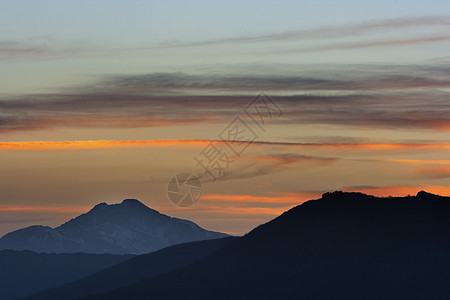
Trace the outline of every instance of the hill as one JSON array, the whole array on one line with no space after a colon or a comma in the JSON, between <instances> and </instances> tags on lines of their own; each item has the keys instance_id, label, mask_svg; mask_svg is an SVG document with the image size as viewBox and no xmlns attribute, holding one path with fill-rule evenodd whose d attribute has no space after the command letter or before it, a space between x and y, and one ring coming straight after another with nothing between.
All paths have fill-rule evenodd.
<instances>
[{"instance_id":1,"label":"hill","mask_svg":"<svg viewBox=\"0 0 450 300\"><path fill-rule=\"evenodd\" d=\"M284 299L449 299L450 293L450 198L419 192L416 196L381 198L359 193L334 192L324 194L321 199L309 201L290 210L273 220L256 228L248 234L229 243L211 255L186 267L107 293L82 299Z\"/></svg>"}]
</instances>

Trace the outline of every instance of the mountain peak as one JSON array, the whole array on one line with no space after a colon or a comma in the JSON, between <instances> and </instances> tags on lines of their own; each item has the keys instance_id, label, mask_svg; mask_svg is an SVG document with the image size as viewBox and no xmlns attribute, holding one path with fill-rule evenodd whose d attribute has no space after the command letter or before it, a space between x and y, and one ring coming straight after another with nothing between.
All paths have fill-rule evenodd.
<instances>
[{"instance_id":1,"label":"mountain peak","mask_svg":"<svg viewBox=\"0 0 450 300\"><path fill-rule=\"evenodd\" d=\"M120 203L114 204L110 204L110 205L104 202L96 204L91 210L92 211L97 211L97 210L111 207L116 206L125 208L129 207L144 208L148 210L151 209L137 199L125 199Z\"/></svg>"},{"instance_id":2,"label":"mountain peak","mask_svg":"<svg viewBox=\"0 0 450 300\"><path fill-rule=\"evenodd\" d=\"M360 198L370 197L370 195L368 195L358 192L346 192L339 190L337 190L333 192L327 192L323 194L322 195L322 199L327 200L339 200L353 198L359 199Z\"/></svg>"},{"instance_id":3,"label":"mountain peak","mask_svg":"<svg viewBox=\"0 0 450 300\"><path fill-rule=\"evenodd\" d=\"M136 199L125 199L120 203L112 204L100 203L96 205L88 212L74 218L55 228L40 226L31 227L14 231L0 240L0 249L15 249L19 250L30 249L37 252L60 253L73 253L78 252L93 253L140 254L158 250L171 245L186 242L223 237L227 235L206 230L189 221L170 217L151 208Z\"/></svg>"},{"instance_id":4,"label":"mountain peak","mask_svg":"<svg viewBox=\"0 0 450 300\"><path fill-rule=\"evenodd\" d=\"M422 190L418 192L416 196L430 195L434 195L434 194L427 192L423 190Z\"/></svg>"},{"instance_id":5,"label":"mountain peak","mask_svg":"<svg viewBox=\"0 0 450 300\"><path fill-rule=\"evenodd\" d=\"M103 203L100 203L96 205L95 205L93 209L96 209L108 206L105 202L101 202Z\"/></svg>"},{"instance_id":6,"label":"mountain peak","mask_svg":"<svg viewBox=\"0 0 450 300\"><path fill-rule=\"evenodd\" d=\"M136 199L124 199L121 204L124 205L140 205L145 206L145 204L144 204L138 200Z\"/></svg>"},{"instance_id":7,"label":"mountain peak","mask_svg":"<svg viewBox=\"0 0 450 300\"><path fill-rule=\"evenodd\" d=\"M433 199L442 198L442 196L441 196L421 190L417 193L416 198L427 199Z\"/></svg>"}]
</instances>

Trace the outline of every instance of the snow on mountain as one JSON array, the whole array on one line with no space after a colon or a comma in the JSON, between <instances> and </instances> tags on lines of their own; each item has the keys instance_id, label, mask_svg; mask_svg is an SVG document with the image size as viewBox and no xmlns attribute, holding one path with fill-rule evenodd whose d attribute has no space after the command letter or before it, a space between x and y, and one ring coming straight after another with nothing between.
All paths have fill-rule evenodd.
<instances>
[{"instance_id":1,"label":"snow on mountain","mask_svg":"<svg viewBox=\"0 0 450 300\"><path fill-rule=\"evenodd\" d=\"M77 217L55 228L37 225L17 230L7 234L0 239L0 249L25 250L31 250L36 252L59 253L74 253L78 252L93 253L132 254L140 254L155 251L178 243L218 238L227 236L226 234L205 230L191 221L170 217L148 207L135 199L126 199L122 203L110 205L103 203L98 204L88 212Z\"/></svg>"}]
</instances>

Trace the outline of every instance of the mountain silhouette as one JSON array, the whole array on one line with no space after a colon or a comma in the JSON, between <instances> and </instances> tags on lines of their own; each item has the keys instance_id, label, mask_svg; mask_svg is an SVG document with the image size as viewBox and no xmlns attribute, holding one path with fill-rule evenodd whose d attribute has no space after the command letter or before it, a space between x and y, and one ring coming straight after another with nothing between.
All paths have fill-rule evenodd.
<instances>
[{"instance_id":1,"label":"mountain silhouette","mask_svg":"<svg viewBox=\"0 0 450 300\"><path fill-rule=\"evenodd\" d=\"M88 296L114 290L118 288L133 284L166 272L189 265L196 261L200 260L209 255L234 239L236 237L227 237L216 239L185 243L166 248L147 254L140 255L123 262L100 271L96 273L67 284L41 292L25 299L30 300L44 299L49 300L66 300L77 299Z\"/></svg>"},{"instance_id":2,"label":"mountain silhouette","mask_svg":"<svg viewBox=\"0 0 450 300\"><path fill-rule=\"evenodd\" d=\"M78 279L108 267L125 261L133 257L133 255L86 254L79 253L75 254L47 254L43 253L39 254L31 251L25 251L3 250L0 254L0 299L5 300L10 300L27 296L45 289L55 287Z\"/></svg>"},{"instance_id":3,"label":"mountain silhouette","mask_svg":"<svg viewBox=\"0 0 450 300\"><path fill-rule=\"evenodd\" d=\"M188 266L106 293L86 297L81 299L279 299L450 299L450 199L421 191L415 196L380 198L359 193L345 193L339 191L325 194L319 199L306 202L288 211L271 221L258 227L246 235L230 242L209 256Z\"/></svg>"},{"instance_id":4,"label":"mountain silhouette","mask_svg":"<svg viewBox=\"0 0 450 300\"><path fill-rule=\"evenodd\" d=\"M23 250L29 250L41 253L74 253L81 252L85 253L134 254L142 254L158 250L171 245L187 242L225 237L227 234L205 230L191 221L170 217L148 207L136 199L126 199L122 203L110 205L103 203L97 205L88 212L77 217L55 228L39 225L17 230L7 234L0 239L0 249Z\"/></svg>"}]
</instances>

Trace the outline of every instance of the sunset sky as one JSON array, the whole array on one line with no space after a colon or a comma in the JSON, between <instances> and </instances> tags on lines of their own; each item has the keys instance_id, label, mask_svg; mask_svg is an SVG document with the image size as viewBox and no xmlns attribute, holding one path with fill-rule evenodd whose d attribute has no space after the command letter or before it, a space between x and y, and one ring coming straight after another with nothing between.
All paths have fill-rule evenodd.
<instances>
[{"instance_id":1,"label":"sunset sky","mask_svg":"<svg viewBox=\"0 0 450 300\"><path fill-rule=\"evenodd\" d=\"M335 190L358 191L381 196L414 194L421 190L450 196L450 1L333 1L0 1L0 236L12 230L35 224L55 226L86 211L99 202L118 203L127 198L135 198L162 213L191 220L205 228L235 234L243 234L305 200L318 198L322 193ZM171 177L181 172L199 174L204 191L198 203L185 209L174 205L167 198L167 185ZM212 144L230 159L226 175L213 179L205 175L195 159ZM251 143L232 143L227 133L237 119L247 130ZM274 109L270 116L251 118L252 102L258 95Z\"/></svg>"}]
</instances>

